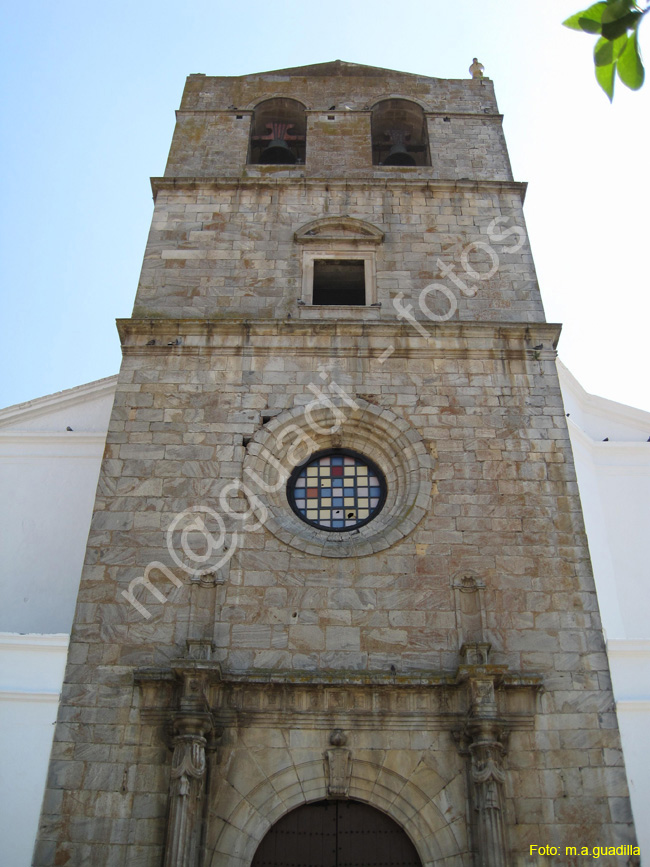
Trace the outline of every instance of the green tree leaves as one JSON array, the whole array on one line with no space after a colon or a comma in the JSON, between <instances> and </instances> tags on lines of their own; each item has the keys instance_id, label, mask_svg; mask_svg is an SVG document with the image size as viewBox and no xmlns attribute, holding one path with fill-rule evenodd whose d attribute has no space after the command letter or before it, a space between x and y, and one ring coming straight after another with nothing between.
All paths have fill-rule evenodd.
<instances>
[{"instance_id":1,"label":"green tree leaves","mask_svg":"<svg viewBox=\"0 0 650 867\"><path fill-rule=\"evenodd\" d=\"M644 68L641 59L638 44L638 31L635 27L633 34L628 37L626 46L619 56L617 67L619 77L624 85L633 90L639 89L644 84Z\"/></svg>"},{"instance_id":2,"label":"green tree leaves","mask_svg":"<svg viewBox=\"0 0 650 867\"><path fill-rule=\"evenodd\" d=\"M633 0L602 0L584 10L573 15L563 23L568 28L599 36L594 49L595 72L598 83L612 102L616 72L624 85L633 90L639 89L644 83L644 69L640 54L638 40L638 27L645 14L650 11L650 6L641 10Z\"/></svg>"},{"instance_id":3,"label":"green tree leaves","mask_svg":"<svg viewBox=\"0 0 650 867\"><path fill-rule=\"evenodd\" d=\"M602 0L587 9L572 16L562 23L570 29L581 30L588 33L602 33L602 18L604 11L607 7L607 0Z\"/></svg>"}]
</instances>

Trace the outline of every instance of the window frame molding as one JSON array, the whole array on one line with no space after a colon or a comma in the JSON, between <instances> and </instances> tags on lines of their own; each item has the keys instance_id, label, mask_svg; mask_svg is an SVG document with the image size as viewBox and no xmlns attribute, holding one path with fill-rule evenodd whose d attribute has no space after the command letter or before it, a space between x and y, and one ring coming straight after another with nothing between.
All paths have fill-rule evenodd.
<instances>
[{"instance_id":1,"label":"window frame molding","mask_svg":"<svg viewBox=\"0 0 650 867\"><path fill-rule=\"evenodd\" d=\"M337 309L341 308L358 310L370 307L377 302L375 250L361 250L357 248L350 250L340 249L331 250L303 250L302 271L302 287L301 300L305 306L321 309ZM315 260L337 260L364 261L365 304L345 305L337 305L331 304L321 305L313 303L314 264Z\"/></svg>"},{"instance_id":2,"label":"window frame molding","mask_svg":"<svg viewBox=\"0 0 650 867\"><path fill-rule=\"evenodd\" d=\"M377 313L379 303L376 274L376 251L379 245L383 243L384 233L377 227L365 221L345 216L322 218L304 225L294 232L294 242L303 246L301 295L299 301L302 311L306 312L306 307L320 312L331 311L347 312L352 311L357 314L372 307ZM364 305L314 305L313 300L314 261L323 259L338 260L362 260L364 264L365 301Z\"/></svg>"}]
</instances>

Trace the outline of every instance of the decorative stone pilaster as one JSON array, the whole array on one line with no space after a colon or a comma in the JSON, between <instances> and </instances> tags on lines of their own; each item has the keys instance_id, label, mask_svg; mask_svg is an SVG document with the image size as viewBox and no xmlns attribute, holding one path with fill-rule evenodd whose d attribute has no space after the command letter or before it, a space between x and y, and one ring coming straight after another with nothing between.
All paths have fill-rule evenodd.
<instances>
[{"instance_id":1,"label":"decorative stone pilaster","mask_svg":"<svg viewBox=\"0 0 650 867\"><path fill-rule=\"evenodd\" d=\"M203 805L203 794L206 766L205 748L206 744L205 734L210 727L203 715L199 717L183 716L176 719L175 723L176 735L174 739L174 749L172 762L169 797L169 815L164 867L196 867Z\"/></svg>"},{"instance_id":2,"label":"decorative stone pilaster","mask_svg":"<svg viewBox=\"0 0 650 867\"><path fill-rule=\"evenodd\" d=\"M474 826L476 831L477 867L507 867L508 862L503 811L503 785L505 781L505 772L503 766L504 746L498 739L494 726L487 724L474 727L472 733L473 739L468 748L470 756L470 776L472 791L472 805L474 812Z\"/></svg>"},{"instance_id":3,"label":"decorative stone pilaster","mask_svg":"<svg viewBox=\"0 0 650 867\"><path fill-rule=\"evenodd\" d=\"M474 850L476 867L508 867L508 852L504 816L504 798L503 787L505 780L504 764L506 731L503 720L499 716L495 687L495 680L499 681L507 671L506 667L489 665L489 644L477 643L463 646L461 654L464 663L459 670L459 678L467 683L468 713L465 726L459 737L460 751L469 758L468 774L472 815L471 822L474 839Z\"/></svg>"},{"instance_id":4,"label":"decorative stone pilaster","mask_svg":"<svg viewBox=\"0 0 650 867\"><path fill-rule=\"evenodd\" d=\"M164 867L197 867L203 810L206 769L206 735L212 728L212 716L202 709L205 701L205 685L202 677L191 674L184 676L183 693L180 704L181 709L174 717L174 727L173 752L169 793L169 814L165 852Z\"/></svg>"}]
</instances>

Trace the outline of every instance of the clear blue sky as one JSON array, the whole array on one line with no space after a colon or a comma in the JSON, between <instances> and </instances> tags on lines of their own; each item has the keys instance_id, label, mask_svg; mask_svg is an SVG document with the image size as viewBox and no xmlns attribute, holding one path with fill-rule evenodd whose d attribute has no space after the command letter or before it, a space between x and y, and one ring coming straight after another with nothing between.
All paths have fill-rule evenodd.
<instances>
[{"instance_id":1,"label":"clear blue sky","mask_svg":"<svg viewBox=\"0 0 650 867\"><path fill-rule=\"evenodd\" d=\"M3 99L0 157L4 175L0 203L0 285L5 347L0 406L27 400L116 373L121 359L114 318L130 316L152 210L149 176L162 174L184 82L187 74L233 75L339 59L439 77L463 78L474 55L479 57L495 84L516 180L529 181L526 215L548 320L565 323L559 354L588 391L650 410L647 370L647 332L650 319L647 204L650 168L647 155L650 84L636 95L619 86L613 107L595 85L591 60L592 38L564 30L559 22L582 6L581 0L553 0L541 4L511 0L482 0L478 2L330 0L327 4L282 0L175 3L150 0L106 3L25 1L4 11L0 41ZM641 42L650 46L650 21Z\"/></svg>"}]
</instances>

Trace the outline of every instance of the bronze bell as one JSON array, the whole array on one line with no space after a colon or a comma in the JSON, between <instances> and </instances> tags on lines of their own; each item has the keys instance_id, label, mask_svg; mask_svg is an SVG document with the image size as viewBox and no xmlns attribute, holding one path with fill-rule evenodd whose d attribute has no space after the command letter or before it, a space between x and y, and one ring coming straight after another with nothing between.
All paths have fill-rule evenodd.
<instances>
[{"instance_id":1,"label":"bronze bell","mask_svg":"<svg viewBox=\"0 0 650 867\"><path fill-rule=\"evenodd\" d=\"M268 146L262 152L259 158L260 164L295 164L297 161L297 157L291 150L286 141L282 139L273 139Z\"/></svg>"},{"instance_id":2,"label":"bronze bell","mask_svg":"<svg viewBox=\"0 0 650 867\"><path fill-rule=\"evenodd\" d=\"M383 165L390 166L415 166L416 164L414 157L408 152L404 143L397 143L392 146L386 159L383 161Z\"/></svg>"},{"instance_id":3,"label":"bronze bell","mask_svg":"<svg viewBox=\"0 0 650 867\"><path fill-rule=\"evenodd\" d=\"M389 166L416 166L415 158L407 150L406 143L411 137L411 132L407 129L390 129L385 132L385 136L389 139L391 146L390 150L382 165Z\"/></svg>"}]
</instances>

